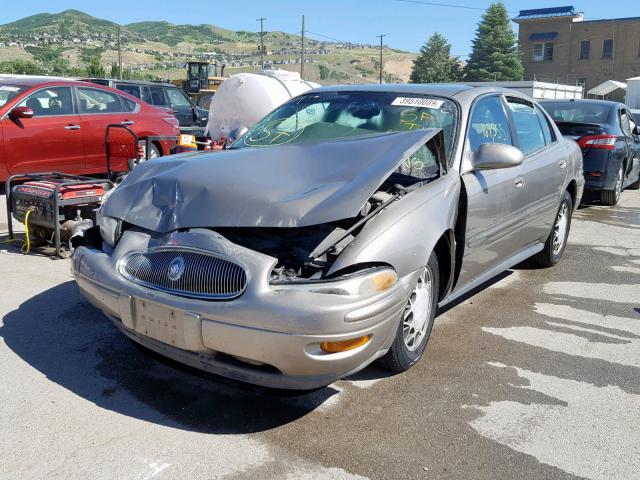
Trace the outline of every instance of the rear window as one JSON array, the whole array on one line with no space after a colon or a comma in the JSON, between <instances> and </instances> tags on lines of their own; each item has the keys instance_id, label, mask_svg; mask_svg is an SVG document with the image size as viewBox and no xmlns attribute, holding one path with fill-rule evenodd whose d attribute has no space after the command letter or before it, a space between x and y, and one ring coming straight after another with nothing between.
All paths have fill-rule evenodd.
<instances>
[{"instance_id":1,"label":"rear window","mask_svg":"<svg viewBox=\"0 0 640 480\"><path fill-rule=\"evenodd\" d=\"M541 105L549 114L555 122L561 122L584 123L599 124L606 123L610 112L610 106L606 105L600 105L591 103L585 104L573 102L563 103L544 102Z\"/></svg>"}]
</instances>

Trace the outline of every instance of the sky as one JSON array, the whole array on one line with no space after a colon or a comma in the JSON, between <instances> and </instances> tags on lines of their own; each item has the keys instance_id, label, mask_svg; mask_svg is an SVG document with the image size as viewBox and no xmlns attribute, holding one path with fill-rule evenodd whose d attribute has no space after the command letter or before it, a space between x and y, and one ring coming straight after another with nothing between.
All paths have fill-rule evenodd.
<instances>
[{"instance_id":1,"label":"sky","mask_svg":"<svg viewBox=\"0 0 640 480\"><path fill-rule=\"evenodd\" d=\"M385 34L385 45L415 53L431 34L437 31L445 35L452 46L451 54L467 59L477 24L490 1L458 0L433 0L433 2L462 6L468 8L458 8L412 3L396 0L323 0L317 1L295 0L188 0L180 2L157 0L109 0L105 1L69 0L22 0L18 2L3 0L0 12L0 25L37 13L55 13L71 8L122 24L151 20L163 20L178 24L182 23L191 24L209 23L233 30L259 31L258 17L266 17L265 30L277 30L293 33L300 32L301 15L305 14L305 21L309 36L321 40L327 37L336 40L358 43L378 43L376 35ZM586 19L614 18L640 15L640 2L632 0L580 0L572 3L578 11L584 12ZM513 17L522 9L570 5L571 1L505 0L505 4Z\"/></svg>"}]
</instances>

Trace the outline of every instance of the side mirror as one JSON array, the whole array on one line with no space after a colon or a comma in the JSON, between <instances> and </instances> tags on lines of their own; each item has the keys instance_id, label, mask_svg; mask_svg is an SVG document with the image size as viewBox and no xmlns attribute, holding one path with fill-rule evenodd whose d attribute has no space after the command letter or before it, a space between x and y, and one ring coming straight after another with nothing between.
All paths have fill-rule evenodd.
<instances>
[{"instance_id":1,"label":"side mirror","mask_svg":"<svg viewBox=\"0 0 640 480\"><path fill-rule=\"evenodd\" d=\"M33 117L34 113L33 109L26 107L19 106L11 110L9 114L9 118L14 119L28 119Z\"/></svg>"},{"instance_id":2,"label":"side mirror","mask_svg":"<svg viewBox=\"0 0 640 480\"><path fill-rule=\"evenodd\" d=\"M479 146L477 151L473 154L471 160L472 166L472 170L476 171L481 170L498 169L514 167L520 165L523 161L523 153L517 148L509 145L498 143L484 143Z\"/></svg>"}]
</instances>

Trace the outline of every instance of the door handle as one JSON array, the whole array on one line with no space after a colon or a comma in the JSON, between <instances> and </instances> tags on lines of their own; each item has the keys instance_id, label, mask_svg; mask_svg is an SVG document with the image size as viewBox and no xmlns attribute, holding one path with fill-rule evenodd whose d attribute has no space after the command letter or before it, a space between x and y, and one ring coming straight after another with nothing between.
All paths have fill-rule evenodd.
<instances>
[{"instance_id":1,"label":"door handle","mask_svg":"<svg viewBox=\"0 0 640 480\"><path fill-rule=\"evenodd\" d=\"M567 162L563 160L559 163L559 167L562 169L566 168L567 164Z\"/></svg>"},{"instance_id":2,"label":"door handle","mask_svg":"<svg viewBox=\"0 0 640 480\"><path fill-rule=\"evenodd\" d=\"M79 130L81 127L78 125L68 125L63 128L66 130Z\"/></svg>"},{"instance_id":3,"label":"door handle","mask_svg":"<svg viewBox=\"0 0 640 480\"><path fill-rule=\"evenodd\" d=\"M514 184L516 188L520 188L524 186L525 185L525 181L523 176L517 176L514 181Z\"/></svg>"},{"instance_id":4,"label":"door handle","mask_svg":"<svg viewBox=\"0 0 640 480\"><path fill-rule=\"evenodd\" d=\"M127 120L120 122L121 125L125 125L126 126L135 124L135 122L131 120Z\"/></svg>"}]
</instances>

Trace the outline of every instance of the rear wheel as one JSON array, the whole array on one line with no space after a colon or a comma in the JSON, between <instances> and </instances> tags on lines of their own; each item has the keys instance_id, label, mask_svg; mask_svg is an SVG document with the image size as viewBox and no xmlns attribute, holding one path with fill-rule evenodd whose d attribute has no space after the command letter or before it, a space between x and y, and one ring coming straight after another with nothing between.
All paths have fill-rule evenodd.
<instances>
[{"instance_id":1,"label":"rear wheel","mask_svg":"<svg viewBox=\"0 0 640 480\"><path fill-rule=\"evenodd\" d=\"M401 372L407 370L421 358L424 352L433 327L435 313L437 305L439 286L439 275L438 264L436 254L432 253L428 263L421 271L406 304L392 345L388 352L379 360L379 364L392 371Z\"/></svg>"},{"instance_id":2,"label":"rear wheel","mask_svg":"<svg viewBox=\"0 0 640 480\"><path fill-rule=\"evenodd\" d=\"M613 206L617 204L620 198L622 192L622 188L624 175L624 166L622 163L617 175L615 184L614 189L610 190L600 190L600 199L602 204L610 206Z\"/></svg>"},{"instance_id":3,"label":"rear wheel","mask_svg":"<svg viewBox=\"0 0 640 480\"><path fill-rule=\"evenodd\" d=\"M532 261L536 264L543 267L550 267L556 264L561 258L565 250L570 229L573 207L573 201L571 196L568 191L565 191L551 231L542 251L532 257Z\"/></svg>"}]
</instances>

